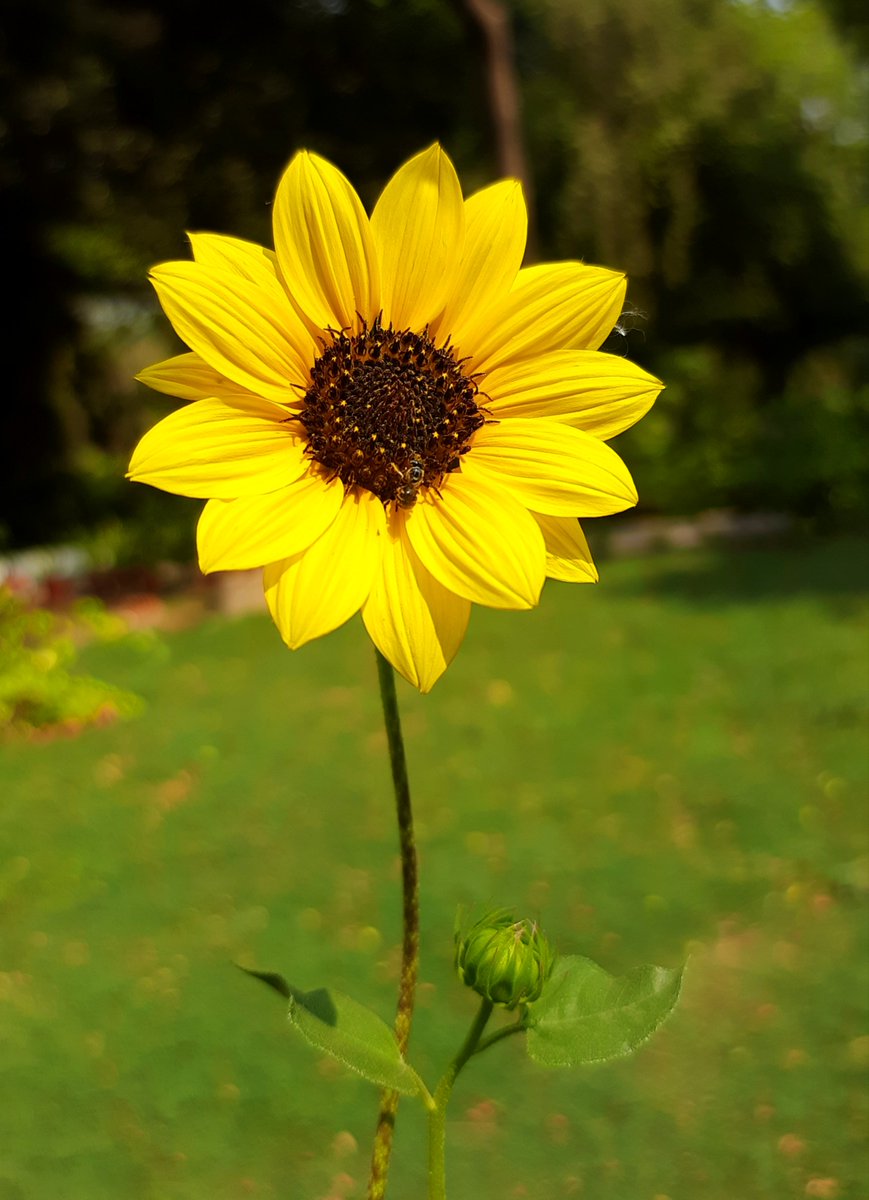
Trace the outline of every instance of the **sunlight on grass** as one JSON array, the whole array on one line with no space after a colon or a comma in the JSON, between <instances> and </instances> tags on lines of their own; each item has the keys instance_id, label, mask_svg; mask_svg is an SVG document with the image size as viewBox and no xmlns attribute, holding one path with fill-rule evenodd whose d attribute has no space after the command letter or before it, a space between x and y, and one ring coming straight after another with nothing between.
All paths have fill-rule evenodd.
<instances>
[{"instance_id":1,"label":"sunlight on grass","mask_svg":"<svg viewBox=\"0 0 869 1200\"><path fill-rule=\"evenodd\" d=\"M601 588L548 587L533 614L475 613L463 652L429 698L401 689L422 856L423 961L413 1058L431 1078L468 1024L472 1004L452 975L451 936L456 903L510 903L539 916L562 952L592 955L611 971L692 956L682 1009L635 1061L565 1075L533 1066L518 1045L473 1065L458 1086L451 1129L451 1176L456 1194L544 1200L581 1195L599 1200L855 1195L864 1166L865 1072L869 1059L864 901L869 877L866 819L866 593L861 546L848 542L790 550L687 555L603 564ZM233 962L281 971L304 988L331 983L391 1018L399 940L397 857L372 651L358 623L291 656L265 615L231 622L215 618L155 645L133 641L89 648L84 669L146 698L139 719L47 745L9 745L0 749L0 931L1 1120L7 1146L0 1169L1 1200L59 1196L332 1200L362 1193L377 1094L290 1037L279 1000L234 969ZM423 1116L406 1104L391 1185L397 1197L419 1195ZM444 1012L436 1030L430 1011L436 994Z\"/></svg>"}]
</instances>

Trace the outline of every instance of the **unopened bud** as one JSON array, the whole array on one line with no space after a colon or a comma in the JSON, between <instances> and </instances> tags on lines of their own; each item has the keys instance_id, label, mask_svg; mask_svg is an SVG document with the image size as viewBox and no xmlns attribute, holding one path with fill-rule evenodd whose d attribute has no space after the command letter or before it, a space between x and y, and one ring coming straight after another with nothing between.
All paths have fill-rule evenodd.
<instances>
[{"instance_id":1,"label":"unopened bud","mask_svg":"<svg viewBox=\"0 0 869 1200\"><path fill-rule=\"evenodd\" d=\"M510 910L500 909L489 913L465 930L456 929L456 967L462 982L487 1000L511 1010L522 1004L528 1004L539 998L553 967L555 955L534 921L516 920Z\"/></svg>"}]
</instances>

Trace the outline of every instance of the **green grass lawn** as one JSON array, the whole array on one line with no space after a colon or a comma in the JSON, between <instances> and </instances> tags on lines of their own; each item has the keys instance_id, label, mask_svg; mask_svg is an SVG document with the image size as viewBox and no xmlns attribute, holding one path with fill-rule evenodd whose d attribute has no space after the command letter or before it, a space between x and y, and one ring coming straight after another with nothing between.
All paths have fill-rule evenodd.
<instances>
[{"instance_id":1,"label":"green grass lawn","mask_svg":"<svg viewBox=\"0 0 869 1200\"><path fill-rule=\"evenodd\" d=\"M662 1032L633 1059L589 1070L552 1073L529 1062L517 1037L471 1064L454 1092L448 1162L451 1200L772 1200L865 1197L869 1036L866 897L869 875L865 547L843 541L797 548L686 554L604 564L599 588L548 584L539 610L516 614L476 610L459 657L428 698L400 684L421 851L423 960L412 1056L430 1082L463 1035L476 1006L452 974L452 926L458 902L504 903L538 919L563 952L588 954L616 973L646 961L672 966L691 954L683 1004ZM143 716L74 739L0 748L0 1200L362 1200L377 1093L294 1038L277 996L235 970L234 962L280 971L304 988L331 983L392 1018L398 955L399 889L392 803L372 651L359 621L292 655L265 616L232 621L214 618L182 634L90 647L82 668L145 697ZM406 1101L400 1113L390 1198L423 1200L424 1116Z\"/></svg>"}]
</instances>

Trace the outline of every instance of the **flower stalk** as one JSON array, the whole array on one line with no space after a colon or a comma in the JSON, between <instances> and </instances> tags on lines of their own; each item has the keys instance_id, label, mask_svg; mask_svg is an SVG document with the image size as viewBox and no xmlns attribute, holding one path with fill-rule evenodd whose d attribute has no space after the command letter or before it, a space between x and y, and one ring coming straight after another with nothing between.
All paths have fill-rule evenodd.
<instances>
[{"instance_id":1,"label":"flower stalk","mask_svg":"<svg viewBox=\"0 0 869 1200\"><path fill-rule=\"evenodd\" d=\"M419 895L418 870L409 784L393 668L379 650L375 651L395 798L402 871L402 908L403 922L402 953L398 999L394 1030L402 1056L406 1053L412 1022L419 958ZM385 1195L399 1094L386 1089L382 1094L374 1142L367 1196L369 1200L381 1200Z\"/></svg>"}]
</instances>

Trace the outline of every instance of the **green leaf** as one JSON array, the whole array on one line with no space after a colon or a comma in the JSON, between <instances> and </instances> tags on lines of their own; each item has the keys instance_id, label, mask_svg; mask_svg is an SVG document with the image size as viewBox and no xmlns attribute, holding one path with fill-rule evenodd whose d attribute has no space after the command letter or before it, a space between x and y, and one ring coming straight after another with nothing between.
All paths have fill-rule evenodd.
<instances>
[{"instance_id":1,"label":"green leaf","mask_svg":"<svg viewBox=\"0 0 869 1200\"><path fill-rule=\"evenodd\" d=\"M291 1025L310 1043L372 1082L408 1095L426 1095L426 1090L418 1075L403 1058L392 1030L371 1010L339 992L323 988L305 993L289 985L289 1018Z\"/></svg>"},{"instance_id":2,"label":"green leaf","mask_svg":"<svg viewBox=\"0 0 869 1200\"><path fill-rule=\"evenodd\" d=\"M650 1038L672 1011L678 1001L684 968L670 969L644 965L623 977L613 977L591 960L578 956L559 958L540 999L529 1007L526 1022L528 1028L527 1047L531 1058L546 1066L575 1066L601 1062L629 1055Z\"/></svg>"},{"instance_id":3,"label":"green leaf","mask_svg":"<svg viewBox=\"0 0 869 1200\"><path fill-rule=\"evenodd\" d=\"M239 965L239 969L248 975L261 981L287 999L291 998L291 988L285 979L280 974L269 972L262 972L246 968Z\"/></svg>"}]
</instances>

